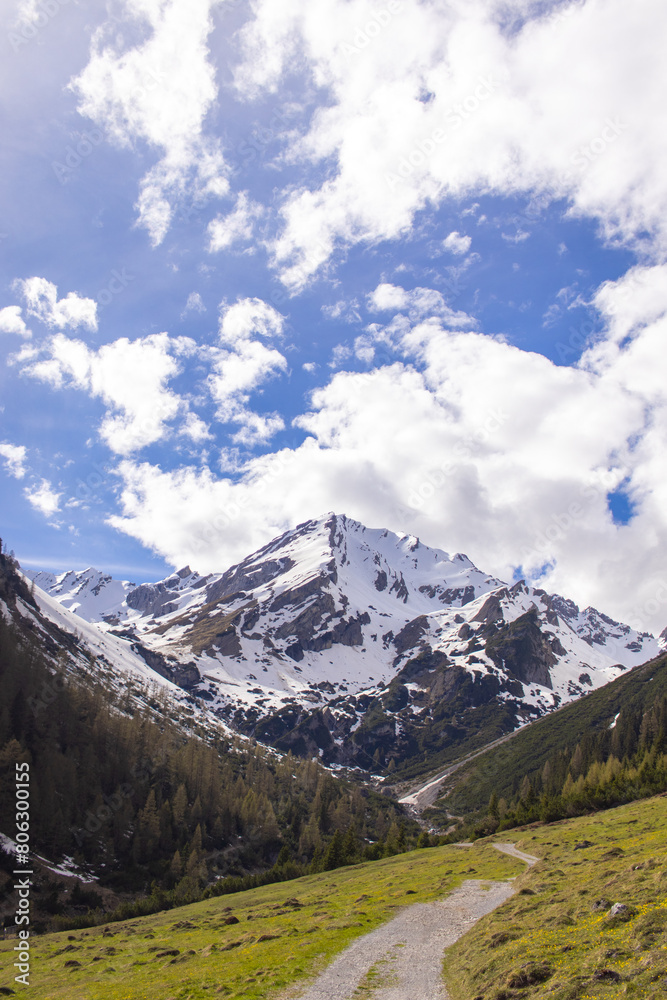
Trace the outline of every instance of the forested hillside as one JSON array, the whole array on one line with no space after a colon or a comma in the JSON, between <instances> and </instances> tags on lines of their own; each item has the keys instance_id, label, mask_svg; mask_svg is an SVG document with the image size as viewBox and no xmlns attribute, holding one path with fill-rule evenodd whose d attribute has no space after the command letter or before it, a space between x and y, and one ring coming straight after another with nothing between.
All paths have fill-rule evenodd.
<instances>
[{"instance_id":1,"label":"forested hillside","mask_svg":"<svg viewBox=\"0 0 667 1000\"><path fill-rule=\"evenodd\" d=\"M667 790L667 656L662 656L634 670L599 690L524 729L506 743L483 754L452 776L452 781L431 814L434 818L443 815L443 806L452 812L477 813L473 825L478 835L538 820L548 821L614 806Z\"/></svg>"},{"instance_id":2,"label":"forested hillside","mask_svg":"<svg viewBox=\"0 0 667 1000\"><path fill-rule=\"evenodd\" d=\"M14 763L23 759L31 764L31 848L54 861L65 856L100 876L99 884L125 894L141 894L153 886L153 907L193 900L217 877L264 873L279 861L272 877L285 877L311 868L334 867L354 855L380 856L400 849L420 831L397 804L365 787L339 779L313 761L295 761L233 736L225 729L200 735L171 717L182 708L152 696L150 707L139 707L131 695L116 696L97 679L94 657L86 668L67 670L64 650L55 668L28 631L20 631L9 613L0 616L0 811L5 835L13 836ZM15 610L17 597L27 603L31 597L10 556L0 555L0 597L8 611ZM55 915L66 905L57 892L48 905ZM88 892L87 904L97 904L96 892ZM9 855L3 855L7 871L13 865Z\"/></svg>"}]
</instances>

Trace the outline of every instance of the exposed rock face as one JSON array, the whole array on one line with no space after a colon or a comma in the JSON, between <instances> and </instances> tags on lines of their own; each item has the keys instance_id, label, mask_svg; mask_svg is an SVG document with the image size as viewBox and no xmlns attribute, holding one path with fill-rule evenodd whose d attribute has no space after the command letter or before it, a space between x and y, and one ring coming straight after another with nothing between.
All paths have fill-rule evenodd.
<instances>
[{"instance_id":1,"label":"exposed rock face","mask_svg":"<svg viewBox=\"0 0 667 1000\"><path fill-rule=\"evenodd\" d=\"M331 594L327 592L319 593L318 587L312 590L308 589L308 594L313 594L313 600L306 605L294 618L289 618L275 630L274 636L279 639L294 637L303 643L303 648L317 648L309 646L309 642L318 642L322 637L317 635L323 623L329 623L336 611L335 603ZM329 647L320 643L318 648L327 648ZM273 605L270 610L275 610Z\"/></svg>"},{"instance_id":2,"label":"exposed rock face","mask_svg":"<svg viewBox=\"0 0 667 1000\"><path fill-rule=\"evenodd\" d=\"M323 572L307 580L298 586L287 589L274 598L270 605L268 610L273 613L291 606L299 606L310 597L318 598L330 596L322 593L330 588L331 583L335 582L331 572Z\"/></svg>"},{"instance_id":3,"label":"exposed rock face","mask_svg":"<svg viewBox=\"0 0 667 1000\"><path fill-rule=\"evenodd\" d=\"M207 590L207 602L219 601L240 591L250 590L273 580L290 568L294 564L288 558L276 559L268 559L255 566L256 559L252 558L232 568L222 575L220 579L210 585Z\"/></svg>"},{"instance_id":4,"label":"exposed rock face","mask_svg":"<svg viewBox=\"0 0 667 1000\"><path fill-rule=\"evenodd\" d=\"M428 621L426 616L420 616L403 627L393 639L394 647L399 655L409 649L413 649L428 629Z\"/></svg>"},{"instance_id":5,"label":"exposed rock face","mask_svg":"<svg viewBox=\"0 0 667 1000\"><path fill-rule=\"evenodd\" d=\"M191 690L197 687L201 681L201 676L195 664L190 662L186 664L168 660L158 652L149 649L140 643L133 643L133 649L140 654L147 664L160 675L183 689Z\"/></svg>"},{"instance_id":6,"label":"exposed rock face","mask_svg":"<svg viewBox=\"0 0 667 1000\"><path fill-rule=\"evenodd\" d=\"M185 581L189 580L190 586L194 589L204 586L207 578L198 578L189 568L185 567L167 579L155 584L143 584L130 591L125 598L128 607L136 610L147 616L157 617L169 614L178 609L182 595L181 591Z\"/></svg>"},{"instance_id":7,"label":"exposed rock face","mask_svg":"<svg viewBox=\"0 0 667 1000\"><path fill-rule=\"evenodd\" d=\"M241 646L239 638L234 625L230 625L216 636L211 646L218 651L220 655L227 656L238 656L241 652Z\"/></svg>"},{"instance_id":8,"label":"exposed rock face","mask_svg":"<svg viewBox=\"0 0 667 1000\"><path fill-rule=\"evenodd\" d=\"M446 588L438 586L425 585L419 588L421 592L426 594L430 597L436 599L444 605L449 606L458 603L460 606L464 606L474 600L476 595L474 586L468 586L456 588Z\"/></svg>"},{"instance_id":9,"label":"exposed rock face","mask_svg":"<svg viewBox=\"0 0 667 1000\"><path fill-rule=\"evenodd\" d=\"M489 674L476 676L459 666L453 665L446 669L442 669L438 671L430 687L430 700L434 702L443 700L450 701L458 700L460 707L467 708L478 707L488 703L496 697L500 690L499 679Z\"/></svg>"},{"instance_id":10,"label":"exposed rock face","mask_svg":"<svg viewBox=\"0 0 667 1000\"><path fill-rule=\"evenodd\" d=\"M351 646L360 646L363 642L362 626L371 622L367 611L347 620L335 611L335 606L331 595L325 594L310 605L294 620L287 622L275 631L275 636L280 639L295 637L295 641L287 647L286 654L296 661L302 660L305 651L320 651L330 648L336 644Z\"/></svg>"},{"instance_id":11,"label":"exposed rock face","mask_svg":"<svg viewBox=\"0 0 667 1000\"><path fill-rule=\"evenodd\" d=\"M490 626L497 622L501 627L504 622L504 618L501 601L508 596L508 591L505 588L493 594L486 599L472 621L480 622ZM492 629L489 634L491 634L496 630Z\"/></svg>"},{"instance_id":12,"label":"exposed rock face","mask_svg":"<svg viewBox=\"0 0 667 1000\"><path fill-rule=\"evenodd\" d=\"M544 595L550 609L567 621L577 618L579 614L579 608L574 602L558 595Z\"/></svg>"},{"instance_id":13,"label":"exposed rock face","mask_svg":"<svg viewBox=\"0 0 667 1000\"><path fill-rule=\"evenodd\" d=\"M500 630L496 635L489 639L486 645L486 652L499 668L509 673L523 683L530 684L535 683L551 689L553 687L550 670L558 661L548 641L539 629L537 608L528 612Z\"/></svg>"},{"instance_id":14,"label":"exposed rock face","mask_svg":"<svg viewBox=\"0 0 667 1000\"><path fill-rule=\"evenodd\" d=\"M260 724L256 731L266 739L270 734L272 744L284 752L290 752L301 757L321 757L320 751L328 751L333 745L331 730L335 725L334 717L327 710L317 709L309 713L289 711L273 717L268 723Z\"/></svg>"},{"instance_id":15,"label":"exposed rock face","mask_svg":"<svg viewBox=\"0 0 667 1000\"><path fill-rule=\"evenodd\" d=\"M446 655L439 651L435 652L429 649L410 659L396 676L404 683L417 682L426 686L430 685L429 676L438 668L443 668L449 666L451 662Z\"/></svg>"},{"instance_id":16,"label":"exposed rock face","mask_svg":"<svg viewBox=\"0 0 667 1000\"><path fill-rule=\"evenodd\" d=\"M112 577L109 575L103 575L100 580L95 586L91 587L91 593L97 596L102 592L106 585L112 581Z\"/></svg>"},{"instance_id":17,"label":"exposed rock face","mask_svg":"<svg viewBox=\"0 0 667 1000\"><path fill-rule=\"evenodd\" d=\"M342 515L331 515L296 526L218 576L200 579L186 567L156 585L120 585L95 571L52 578L53 593L81 602L81 587L89 588L88 606L106 614L116 633L153 651L155 669L212 702L211 709L247 733L299 753L319 755L326 761L382 770L389 759L423 761L425 753L447 754L452 747L476 748L478 739L492 739L610 680L622 670L659 655L656 641L589 608L582 611L572 602L519 582L508 585L476 568L467 557L428 547L413 536L368 528ZM192 661L208 683L198 688ZM102 603L105 592L118 594L108 606ZM174 667L175 659L184 663L182 675Z\"/></svg>"},{"instance_id":18,"label":"exposed rock face","mask_svg":"<svg viewBox=\"0 0 667 1000\"><path fill-rule=\"evenodd\" d=\"M391 593L395 592L397 598L405 603L406 603L409 595L408 589L402 574L400 574L398 578L394 580L394 581L388 591Z\"/></svg>"},{"instance_id":19,"label":"exposed rock face","mask_svg":"<svg viewBox=\"0 0 667 1000\"><path fill-rule=\"evenodd\" d=\"M548 641L551 649L557 657L567 655L567 652L560 640L557 636L545 631L544 636Z\"/></svg>"},{"instance_id":20,"label":"exposed rock face","mask_svg":"<svg viewBox=\"0 0 667 1000\"><path fill-rule=\"evenodd\" d=\"M361 646L364 640L362 626L370 623L370 617L366 611L348 620L342 619L335 625L332 631L333 637L333 642L348 646Z\"/></svg>"},{"instance_id":21,"label":"exposed rock face","mask_svg":"<svg viewBox=\"0 0 667 1000\"><path fill-rule=\"evenodd\" d=\"M168 614L178 609L178 604L172 599L179 595L167 589L160 589L163 585L141 585L127 595L127 605L147 615L155 617L159 615Z\"/></svg>"}]
</instances>

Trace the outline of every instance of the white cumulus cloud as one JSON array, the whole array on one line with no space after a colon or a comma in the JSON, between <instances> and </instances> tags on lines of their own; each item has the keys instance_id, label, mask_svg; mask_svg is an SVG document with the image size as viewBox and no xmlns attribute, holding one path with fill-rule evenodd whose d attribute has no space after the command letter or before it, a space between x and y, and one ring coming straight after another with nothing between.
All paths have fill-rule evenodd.
<instances>
[{"instance_id":1,"label":"white cumulus cloud","mask_svg":"<svg viewBox=\"0 0 667 1000\"><path fill-rule=\"evenodd\" d=\"M232 305L222 302L221 309L220 336L223 341L229 343L248 338L255 334L265 337L280 337L283 333L285 322L285 317L269 304L258 298L243 298Z\"/></svg>"},{"instance_id":2,"label":"white cumulus cloud","mask_svg":"<svg viewBox=\"0 0 667 1000\"><path fill-rule=\"evenodd\" d=\"M28 328L21 314L21 307L13 305L0 309L0 333L17 334L27 338L31 336L31 332Z\"/></svg>"},{"instance_id":3,"label":"white cumulus cloud","mask_svg":"<svg viewBox=\"0 0 667 1000\"><path fill-rule=\"evenodd\" d=\"M220 340L224 347L214 349L210 352L212 371L208 378L209 390L217 405L218 420L240 424L241 428L232 438L234 443L250 446L268 441L273 435L284 428L284 420L276 413L260 415L248 407L251 394L270 378L288 370L287 360L279 351L255 337L280 338L283 333L285 318L271 306L259 298L247 298L230 305L222 302L220 321Z\"/></svg>"},{"instance_id":4,"label":"white cumulus cloud","mask_svg":"<svg viewBox=\"0 0 667 1000\"><path fill-rule=\"evenodd\" d=\"M239 398L247 401L249 392L253 390L273 374L287 369L287 361L281 353L256 340L240 340L233 350L220 350L213 354L215 374L210 376L210 385L213 396L219 403L221 416L227 412L227 403L234 409Z\"/></svg>"},{"instance_id":5,"label":"white cumulus cloud","mask_svg":"<svg viewBox=\"0 0 667 1000\"><path fill-rule=\"evenodd\" d=\"M202 313L206 311L206 308L200 293L196 292L191 292L188 296L183 312L181 314L181 318L183 318L190 312L195 312Z\"/></svg>"},{"instance_id":6,"label":"white cumulus cloud","mask_svg":"<svg viewBox=\"0 0 667 1000\"><path fill-rule=\"evenodd\" d=\"M23 479L26 473L26 469L25 464L27 453L25 446L18 446L5 442L0 442L0 455L3 459L8 473L17 479Z\"/></svg>"},{"instance_id":7,"label":"white cumulus cloud","mask_svg":"<svg viewBox=\"0 0 667 1000\"><path fill-rule=\"evenodd\" d=\"M328 163L324 179L290 188L281 206L283 225L273 245L274 262L288 288L298 292L330 257L336 246L398 238L410 230L417 212L431 205L483 191L507 195L539 193L548 199L566 199L573 213L597 219L604 234L657 254L667 250L667 179L662 169L667 153L667 132L654 124L661 119L665 77L663 37L667 28L667 8L658 0L591 0L551 8L516 0L509 3L463 0L442 4L415 2L380 9L368 0L289 0L257 0L254 18L244 28L245 59L236 72L238 90L248 98L276 90L295 65L328 94L292 151L293 158L309 164ZM530 235L525 228L507 239L520 240Z\"/></svg>"},{"instance_id":8,"label":"white cumulus cloud","mask_svg":"<svg viewBox=\"0 0 667 1000\"><path fill-rule=\"evenodd\" d=\"M441 292L435 289L419 287L412 290L407 290L399 286L383 283L367 296L367 305L371 312L397 312L407 314L411 320L427 317L436 317L443 320L449 327L472 327L476 325L474 318L464 312L452 310L447 304Z\"/></svg>"},{"instance_id":9,"label":"white cumulus cloud","mask_svg":"<svg viewBox=\"0 0 667 1000\"><path fill-rule=\"evenodd\" d=\"M138 199L139 223L147 229L153 246L161 243L170 227L175 207L185 200L192 203L229 193L228 171L218 139L205 134L204 121L217 96L214 65L209 60L208 37L213 27L211 11L222 0L166 0L159 2L124 0L125 14L137 23L143 40L135 45L127 42L130 32L119 34L112 20L102 27L93 38L89 63L70 85L79 98L78 111L96 122L112 140L126 147L141 139L162 155L142 179Z\"/></svg>"},{"instance_id":10,"label":"white cumulus cloud","mask_svg":"<svg viewBox=\"0 0 667 1000\"><path fill-rule=\"evenodd\" d=\"M171 338L164 332L133 341L123 338L93 350L81 341L68 338L62 334L55 335L43 349L41 358L33 361L24 368L25 372L49 384L56 389L75 387L103 400L109 407L98 431L113 453L127 455L168 435L170 421L187 412L187 403L168 387L168 381L181 371L177 356L191 354L197 345L187 338ZM189 422L185 432L200 439L203 435L198 425Z\"/></svg>"},{"instance_id":11,"label":"white cumulus cloud","mask_svg":"<svg viewBox=\"0 0 667 1000\"><path fill-rule=\"evenodd\" d=\"M26 487L24 491L26 498L31 505L46 517L51 517L60 511L60 499L63 494L56 491L48 480L42 478L40 486Z\"/></svg>"},{"instance_id":12,"label":"white cumulus cloud","mask_svg":"<svg viewBox=\"0 0 667 1000\"><path fill-rule=\"evenodd\" d=\"M97 303L93 299L82 297L74 292L69 292L65 298L58 299L58 290L56 285L44 278L35 276L24 280L17 280L14 285L26 302L28 314L34 316L47 326L51 328L63 329L68 328L75 329L82 327L91 331L97 331Z\"/></svg>"},{"instance_id":13,"label":"white cumulus cloud","mask_svg":"<svg viewBox=\"0 0 667 1000\"><path fill-rule=\"evenodd\" d=\"M456 231L452 231L443 242L443 247L456 255L463 255L469 251L472 241L470 236L463 235Z\"/></svg>"},{"instance_id":14,"label":"white cumulus cloud","mask_svg":"<svg viewBox=\"0 0 667 1000\"><path fill-rule=\"evenodd\" d=\"M235 243L250 240L253 234L255 220L261 216L263 209L259 204L249 199L246 192L241 192L238 196L234 210L225 216L219 215L211 221L208 227L209 247L210 252L217 252L223 249L227 249Z\"/></svg>"}]
</instances>

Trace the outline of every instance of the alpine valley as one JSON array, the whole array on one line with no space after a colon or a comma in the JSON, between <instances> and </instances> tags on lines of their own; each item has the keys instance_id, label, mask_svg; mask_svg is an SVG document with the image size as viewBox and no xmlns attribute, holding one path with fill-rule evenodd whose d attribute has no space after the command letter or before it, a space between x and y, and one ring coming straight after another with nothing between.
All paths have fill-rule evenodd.
<instances>
[{"instance_id":1,"label":"alpine valley","mask_svg":"<svg viewBox=\"0 0 667 1000\"><path fill-rule=\"evenodd\" d=\"M220 574L201 576L187 566L159 583L137 585L116 580L93 569L62 574L30 573L40 614L63 630L77 633L120 680L134 672L164 685L207 718L212 713L233 730L295 756L320 758L321 763L409 779L483 747L560 706L614 680L625 671L661 654L661 641L615 621L591 607L581 610L570 600L518 582L511 586L480 571L467 557L428 547L415 537L367 527L343 515L331 514L299 525Z\"/></svg>"}]
</instances>

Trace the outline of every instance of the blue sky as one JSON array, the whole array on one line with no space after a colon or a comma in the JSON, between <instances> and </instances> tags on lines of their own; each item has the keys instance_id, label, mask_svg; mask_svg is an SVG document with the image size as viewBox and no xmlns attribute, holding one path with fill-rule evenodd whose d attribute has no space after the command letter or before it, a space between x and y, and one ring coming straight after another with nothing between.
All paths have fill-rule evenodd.
<instances>
[{"instance_id":1,"label":"blue sky","mask_svg":"<svg viewBox=\"0 0 667 1000\"><path fill-rule=\"evenodd\" d=\"M60 569L92 565L131 580L156 579L187 562L203 571L221 570L299 520L333 510L467 554L481 567L505 579L523 576L649 630L667 625L665 430L666 205L663 53L667 14L656 1L580 0L574 3L386 0L120 0L116 3L17 0L4 6L0 69L4 123L0 182L1 534L26 566Z\"/></svg>"}]
</instances>

